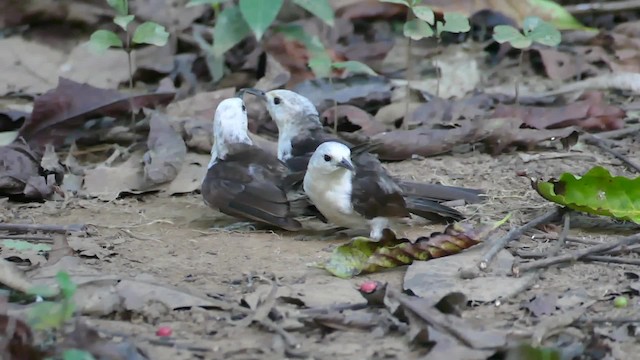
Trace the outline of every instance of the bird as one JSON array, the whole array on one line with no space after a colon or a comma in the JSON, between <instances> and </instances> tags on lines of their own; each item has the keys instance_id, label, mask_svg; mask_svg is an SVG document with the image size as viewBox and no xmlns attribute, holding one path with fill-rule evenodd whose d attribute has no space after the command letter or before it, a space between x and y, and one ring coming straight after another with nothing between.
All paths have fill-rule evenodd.
<instances>
[{"instance_id":1,"label":"bird","mask_svg":"<svg viewBox=\"0 0 640 360\"><path fill-rule=\"evenodd\" d=\"M214 143L211 150L211 159L201 185L201 194L206 205L227 215L247 221L291 231L298 231L303 227L295 218L297 202L287 190L285 179L289 172L287 166L273 155L254 144L248 133L248 119L245 105L241 93L237 96L223 100L216 109L213 124ZM248 224L241 223L232 225L234 229ZM307 200L302 199L302 207Z\"/></svg>"},{"instance_id":2,"label":"bird","mask_svg":"<svg viewBox=\"0 0 640 360\"><path fill-rule=\"evenodd\" d=\"M276 124L279 130L277 149L277 157L286 164L291 172L289 176L290 182L296 184L296 180L302 181L311 157L320 144L329 141L339 142L350 148L352 160L357 168L372 169L377 168L384 169L378 157L370 152L376 148L376 143L366 143L355 146L325 131L320 120L318 112L309 99L293 91L284 89L277 89L266 92L253 88L246 88L242 91L256 96L266 104L267 111ZM450 207L439 204L442 202L462 199L469 203L481 202L482 190L403 180L387 176L401 188L409 211L414 214L430 220L450 222L465 218L460 212Z\"/></svg>"},{"instance_id":3,"label":"bird","mask_svg":"<svg viewBox=\"0 0 640 360\"><path fill-rule=\"evenodd\" d=\"M345 144L333 141L328 141L319 145L310 158L303 182L303 187L305 192L316 207L329 221L339 226L354 230L365 229L369 231L369 238L375 241L380 241L383 236L383 229L392 228L399 220L411 218L411 215L401 189L398 185L378 162L353 163L351 159L351 150Z\"/></svg>"}]
</instances>

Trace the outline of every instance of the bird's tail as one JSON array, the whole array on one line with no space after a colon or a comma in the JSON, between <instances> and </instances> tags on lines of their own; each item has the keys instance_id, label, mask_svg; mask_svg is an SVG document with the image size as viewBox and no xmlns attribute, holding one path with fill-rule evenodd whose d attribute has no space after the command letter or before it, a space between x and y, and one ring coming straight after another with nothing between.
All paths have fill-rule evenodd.
<instances>
[{"instance_id":1,"label":"bird's tail","mask_svg":"<svg viewBox=\"0 0 640 360\"><path fill-rule=\"evenodd\" d=\"M468 203L476 203L481 202L485 199L480 195L484 193L483 190L449 186L443 185L409 181L403 180L399 180L398 182L405 196L417 197L430 200L438 203L446 201L459 200L464 200Z\"/></svg>"},{"instance_id":2,"label":"bird's tail","mask_svg":"<svg viewBox=\"0 0 640 360\"><path fill-rule=\"evenodd\" d=\"M456 221L464 219L466 217L457 210L426 198L411 196L405 196L405 200L406 206L410 213L433 221L444 222Z\"/></svg>"}]
</instances>

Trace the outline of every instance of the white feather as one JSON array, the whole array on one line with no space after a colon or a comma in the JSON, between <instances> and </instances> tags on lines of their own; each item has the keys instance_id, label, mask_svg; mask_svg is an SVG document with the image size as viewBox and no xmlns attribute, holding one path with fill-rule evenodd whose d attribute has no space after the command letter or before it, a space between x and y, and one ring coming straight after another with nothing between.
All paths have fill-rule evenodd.
<instances>
[{"instance_id":1,"label":"white feather","mask_svg":"<svg viewBox=\"0 0 640 360\"><path fill-rule=\"evenodd\" d=\"M218 159L224 159L228 153L228 144L239 143L252 144L252 141L248 134L248 120L242 99L234 97L222 101L218 106L215 113L213 125L213 145L211 151L211 159L208 166L210 168L215 165Z\"/></svg>"}]
</instances>

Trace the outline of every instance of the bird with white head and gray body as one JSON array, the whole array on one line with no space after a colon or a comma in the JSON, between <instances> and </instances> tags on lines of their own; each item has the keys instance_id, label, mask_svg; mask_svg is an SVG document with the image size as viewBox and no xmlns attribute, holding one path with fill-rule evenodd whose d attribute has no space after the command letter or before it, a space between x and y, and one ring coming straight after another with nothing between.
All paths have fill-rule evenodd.
<instances>
[{"instance_id":1,"label":"bird with white head and gray body","mask_svg":"<svg viewBox=\"0 0 640 360\"><path fill-rule=\"evenodd\" d=\"M351 162L351 152L348 146L334 141L329 141L320 144L309 160L308 166L303 183L304 190L318 210L330 221L334 224L352 229L365 229L369 231L369 237L378 242L382 237L384 229L393 227L397 220L410 217L410 212L407 208L401 189L382 168L371 163L369 167L359 167Z\"/></svg>"},{"instance_id":2,"label":"bird with white head and gray body","mask_svg":"<svg viewBox=\"0 0 640 360\"><path fill-rule=\"evenodd\" d=\"M214 142L211 152L211 160L201 186L201 191L204 201L208 206L233 217L270 226L292 231L300 230L302 226L295 218L295 203L288 196L284 180L289 171L285 164L269 153L254 144L248 134L248 122L245 104L240 96L221 101L216 110L213 127Z\"/></svg>"},{"instance_id":3,"label":"bird with white head and gray body","mask_svg":"<svg viewBox=\"0 0 640 360\"><path fill-rule=\"evenodd\" d=\"M459 220L464 217L461 213L450 207L440 204L441 202L455 200L464 200L469 203L481 201L480 190L395 179L388 174L376 156L367 151L375 147L375 144L362 144L354 147L350 144L325 131L320 121L318 111L309 99L292 91L281 89L264 92L258 89L248 88L243 91L255 95L264 102L271 117L277 125L279 131L278 144L278 158L287 164L290 170L302 179L306 171L309 160L320 144L329 141L339 142L351 148L351 160L357 169L370 169L384 174L385 178L401 189L408 211L416 215L433 220Z\"/></svg>"}]
</instances>

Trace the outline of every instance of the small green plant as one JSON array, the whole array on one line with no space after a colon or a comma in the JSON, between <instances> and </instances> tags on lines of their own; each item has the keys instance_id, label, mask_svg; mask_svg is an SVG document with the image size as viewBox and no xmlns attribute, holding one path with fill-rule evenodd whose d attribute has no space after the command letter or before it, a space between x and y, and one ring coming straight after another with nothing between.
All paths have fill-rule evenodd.
<instances>
[{"instance_id":1,"label":"small green plant","mask_svg":"<svg viewBox=\"0 0 640 360\"><path fill-rule=\"evenodd\" d=\"M164 26L158 24L154 22L147 21L136 27L133 33L130 31L129 26L136 16L129 14L129 7L128 0L107 0L108 4L115 10L117 15L113 18L113 22L125 32L125 42L121 40L120 36L112 31L103 29L95 31L91 36L89 42L89 47L92 52L99 54L103 53L110 48L121 48L126 52L128 59L129 81L129 87L133 89L133 75L131 54L133 49L133 45L140 44L148 44L163 47L168 41L169 35Z\"/></svg>"},{"instance_id":2,"label":"small green plant","mask_svg":"<svg viewBox=\"0 0 640 360\"><path fill-rule=\"evenodd\" d=\"M432 9L428 6L420 5L421 0L379 0L382 2L394 3L404 5L410 9L407 13L406 21L403 26L403 35L408 38L408 42L406 54L407 64L406 86L405 119L407 118L408 114L410 99L410 82L413 78L413 68L411 58L412 41L435 36L440 44L441 36L442 32L457 33L468 32L470 29L469 19L462 14L454 12L448 12L443 14L443 21L436 21L435 15ZM441 75L438 69L436 78L437 83L436 90L436 95L439 96L440 80ZM403 126L406 130L409 122L403 121ZM434 60L436 70L438 67L437 60Z\"/></svg>"},{"instance_id":3,"label":"small green plant","mask_svg":"<svg viewBox=\"0 0 640 360\"><path fill-rule=\"evenodd\" d=\"M218 11L223 3L229 3L217 14L215 26L210 30L213 40L212 45L200 36L195 38L200 47L207 52L207 63L214 82L220 80L224 74L224 54L252 33L260 42L267 31L271 27L282 7L284 0L239 0L238 5L231 4L228 0L191 0L186 6L208 4ZM328 26L334 26L335 16L328 0L292 0L292 2L319 18Z\"/></svg>"},{"instance_id":4,"label":"small green plant","mask_svg":"<svg viewBox=\"0 0 640 360\"><path fill-rule=\"evenodd\" d=\"M554 47L561 43L561 33L555 26L535 16L529 16L523 20L522 32L512 26L506 25L499 25L494 28L493 40L501 44L507 42L513 47L521 50L519 58L519 68L522 69L524 50L530 48L534 42L543 45ZM515 87L515 102L518 103L519 91L519 82L516 78Z\"/></svg>"},{"instance_id":5,"label":"small green plant","mask_svg":"<svg viewBox=\"0 0 640 360\"><path fill-rule=\"evenodd\" d=\"M64 323L72 318L75 311L75 304L73 297L78 287L72 281L68 273L60 271L56 276L61 298L59 302L53 301L43 301L36 304L27 314L27 321L34 330L49 330L61 328ZM45 297L51 296L53 292L50 288L38 286L30 290L29 294Z\"/></svg>"}]
</instances>

